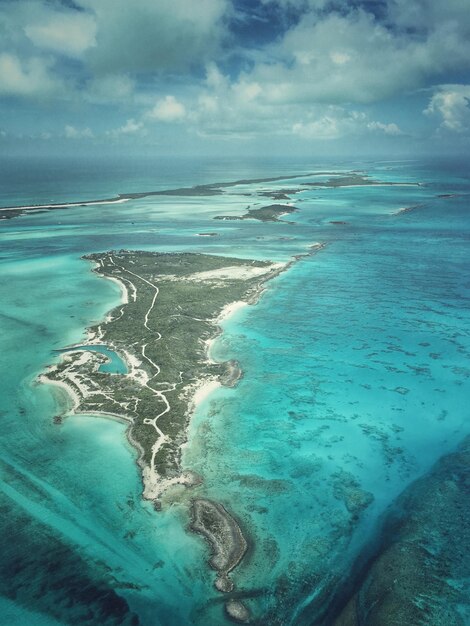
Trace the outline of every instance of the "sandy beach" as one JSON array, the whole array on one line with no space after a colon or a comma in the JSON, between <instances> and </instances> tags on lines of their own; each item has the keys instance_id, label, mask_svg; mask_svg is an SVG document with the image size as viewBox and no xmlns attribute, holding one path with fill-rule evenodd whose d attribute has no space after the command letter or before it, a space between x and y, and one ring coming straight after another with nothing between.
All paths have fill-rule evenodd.
<instances>
[{"instance_id":1,"label":"sandy beach","mask_svg":"<svg viewBox=\"0 0 470 626\"><path fill-rule=\"evenodd\" d=\"M4 207L0 207L1 211L9 211L32 210L68 208L96 205L117 204L128 202L129 198L116 198L118 199L101 200L78 202L38 205L14 206Z\"/></svg>"},{"instance_id":2,"label":"sandy beach","mask_svg":"<svg viewBox=\"0 0 470 626\"><path fill-rule=\"evenodd\" d=\"M116 278L109 276L105 276L104 278L115 283L120 287L121 293L121 300L120 304L127 304L129 301L128 289L122 281Z\"/></svg>"},{"instance_id":3,"label":"sandy beach","mask_svg":"<svg viewBox=\"0 0 470 626\"><path fill-rule=\"evenodd\" d=\"M69 412L70 413L74 413L80 404L80 400L78 395L74 389L68 384L64 381L55 380L48 378L46 374L41 374L37 380L41 383L51 385L63 389L70 398L71 398L73 405Z\"/></svg>"},{"instance_id":4,"label":"sandy beach","mask_svg":"<svg viewBox=\"0 0 470 626\"><path fill-rule=\"evenodd\" d=\"M211 380L209 381L203 381L201 385L197 387L195 392L192 398L192 405L194 410L200 404L214 391L222 386L220 382L216 380Z\"/></svg>"},{"instance_id":5,"label":"sandy beach","mask_svg":"<svg viewBox=\"0 0 470 626\"><path fill-rule=\"evenodd\" d=\"M248 306L248 303L244 301L236 301L229 304L224 307L219 315L216 320L216 325L226 321L238 311L242 309L246 306Z\"/></svg>"}]
</instances>

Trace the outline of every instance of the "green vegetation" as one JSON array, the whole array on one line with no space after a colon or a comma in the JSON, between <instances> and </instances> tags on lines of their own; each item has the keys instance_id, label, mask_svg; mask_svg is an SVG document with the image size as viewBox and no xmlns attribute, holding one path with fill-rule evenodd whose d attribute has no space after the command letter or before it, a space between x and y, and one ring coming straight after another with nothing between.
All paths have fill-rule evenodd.
<instances>
[{"instance_id":1,"label":"green vegetation","mask_svg":"<svg viewBox=\"0 0 470 626\"><path fill-rule=\"evenodd\" d=\"M215 585L218 590L224 592L230 592L235 587L228 574L236 567L243 557L247 549L247 543L237 522L221 504L207 499L195 499L192 503L191 514L192 518L190 528L194 532L204 536L211 549L210 566L219 573Z\"/></svg>"},{"instance_id":2,"label":"green vegetation","mask_svg":"<svg viewBox=\"0 0 470 626\"><path fill-rule=\"evenodd\" d=\"M279 217L283 215L292 213L298 210L298 209L289 205L277 204L267 206L254 209L250 209L244 214L240 216L217 216L213 219L222 220L235 220L256 219L263 222L272 221L279 221Z\"/></svg>"},{"instance_id":3,"label":"green vegetation","mask_svg":"<svg viewBox=\"0 0 470 626\"><path fill-rule=\"evenodd\" d=\"M353 173L346 176L341 176L328 179L330 180L308 183L303 183L303 185L307 186L333 188L337 187L350 186L358 186L384 184L379 181L374 181L369 178L358 174ZM386 183L389 184L395 184L393 183Z\"/></svg>"},{"instance_id":4,"label":"green vegetation","mask_svg":"<svg viewBox=\"0 0 470 626\"><path fill-rule=\"evenodd\" d=\"M66 203L53 203L46 205L7 207L0 207L0 219L9 219L23 215L28 212L36 212L54 210L70 207L78 207L93 206L143 198L147 197L162 196L190 197L197 196L207 197L225 194L225 189L242 185L252 185L305 178L313 176L332 176L328 180L324 181L300 183L301 187L264 191L258 190L251 193L241 193L241 195L250 196L268 197L274 200L289 200L291 196L304 190L305 186L324 188L334 188L346 186L365 185L420 185L416 183L385 182L374 180L356 172L329 172L325 171L286 176L252 179L243 179L235 181L215 183L171 189L144 192L124 193L108 198ZM214 219L236 220L243 219L259 219L263 221L276 221L280 214L293 212L293 208L287 205L273 205L259 209L254 209L242 216L218 216ZM280 213L273 208L284 206L291 210L284 210Z\"/></svg>"},{"instance_id":5,"label":"green vegetation","mask_svg":"<svg viewBox=\"0 0 470 626\"><path fill-rule=\"evenodd\" d=\"M130 439L141 452L140 467L152 467L163 479L178 476L181 444L185 441L190 406L195 387L200 381L217 379L225 384L234 384L240 374L235 362L216 364L207 361L205 341L220 332L215 320L226 305L238 300L255 301L262 284L281 270L267 261L251 261L198 254L165 254L146 252L121 251L88 255L87 259L94 262L97 274L118 280L127 287L129 303L118 306L110 312L107 321L90 329L90 340L105 344L118 353L129 364L129 373L125 375L104 373L97 370L103 356L83 349L63 354L61 362L47 373L48 380L66 383L75 392L79 400L76 412L111 414L132 421Z\"/></svg>"}]
</instances>

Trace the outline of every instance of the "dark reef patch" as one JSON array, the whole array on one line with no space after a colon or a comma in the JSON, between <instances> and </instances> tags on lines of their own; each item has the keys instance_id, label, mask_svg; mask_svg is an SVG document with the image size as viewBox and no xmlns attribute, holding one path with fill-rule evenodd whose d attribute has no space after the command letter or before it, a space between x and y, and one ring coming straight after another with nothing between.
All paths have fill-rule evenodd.
<instances>
[{"instance_id":1,"label":"dark reef patch","mask_svg":"<svg viewBox=\"0 0 470 626\"><path fill-rule=\"evenodd\" d=\"M137 626L141 623L137 615L132 613L126 600L116 592L116 588L130 587L128 583L117 583L105 564L87 561L77 549L67 543L60 533L53 531L30 515L0 491L0 508L2 522L0 536L0 594L31 611L48 615L63 623L93 626Z\"/></svg>"},{"instance_id":2,"label":"dark reef patch","mask_svg":"<svg viewBox=\"0 0 470 626\"><path fill-rule=\"evenodd\" d=\"M470 622L470 525L469 521L470 503L470 437L467 437L457 450L438 461L428 474L411 484L395 501L384 514L375 539L365 548L352 569L352 574L340 591L336 591L322 618L312 606L306 608L296 623L323 626L422 626L464 626Z\"/></svg>"}]
</instances>

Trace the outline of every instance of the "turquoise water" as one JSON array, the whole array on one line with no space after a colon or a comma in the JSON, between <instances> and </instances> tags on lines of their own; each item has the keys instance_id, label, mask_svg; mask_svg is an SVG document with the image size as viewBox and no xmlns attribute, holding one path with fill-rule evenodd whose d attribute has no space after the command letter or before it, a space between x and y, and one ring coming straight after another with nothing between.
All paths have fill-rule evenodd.
<instances>
[{"instance_id":1,"label":"turquoise water","mask_svg":"<svg viewBox=\"0 0 470 626\"><path fill-rule=\"evenodd\" d=\"M127 374L128 372L127 366L120 356L113 350L104 345L97 344L92 346L87 346L79 345L57 351L60 353L78 351L82 350L96 352L105 356L107 360L98 366L98 371L107 373L118 374Z\"/></svg>"},{"instance_id":2,"label":"turquoise water","mask_svg":"<svg viewBox=\"0 0 470 626\"><path fill-rule=\"evenodd\" d=\"M183 503L158 513L142 500L140 475L122 423L78 415L57 426L52 418L67 399L35 381L38 374L58 358L53 352L84 341L86 327L101 320L120 298L118 286L93 274L83 254L110 249L184 250L286 261L316 242L327 243L321 252L305 258L270 283L257 306L246 307L224 323L224 333L212 347L215 359L237 358L246 374L236 389L217 391L196 411L183 464L204 476L204 484L193 491L220 500L238 517L252 543L249 556L234 573L234 579L260 624L312 624L329 596L332 577L343 577L386 506L411 482L468 434L470 323L469 175L459 163L339 163L338 169L364 169L381 180L419 182L426 185L324 189L307 188L292 198L300 210L280 223L213 221L215 215L239 214L261 200L243 195L254 191L298 186L298 180L231 187L224 196L204 198L147 198L123 204L73 208L29 215L1 222L1 416L3 428L0 444L2 553L7 555L0 577L3 623L44 625L71 624L225 624L221 596L214 590L205 543L186 532L187 511ZM1 205L100 199L119 193L335 168L335 164L300 162L131 162L58 164L32 161L3 163ZM117 372L123 362L111 351L108 365ZM199 237L200 232L218 232L218 237Z\"/></svg>"}]
</instances>

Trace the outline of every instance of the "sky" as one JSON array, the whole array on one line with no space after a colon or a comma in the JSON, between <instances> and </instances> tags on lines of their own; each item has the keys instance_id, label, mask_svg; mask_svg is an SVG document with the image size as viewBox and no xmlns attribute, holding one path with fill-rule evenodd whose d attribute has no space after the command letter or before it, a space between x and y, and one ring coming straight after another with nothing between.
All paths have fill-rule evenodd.
<instances>
[{"instance_id":1,"label":"sky","mask_svg":"<svg viewBox=\"0 0 470 626\"><path fill-rule=\"evenodd\" d=\"M315 153L329 155L374 154L406 155L435 153L462 154L470 152L470 0L0 0L0 154L89 154L102 153L198 155L302 155Z\"/></svg>"}]
</instances>

